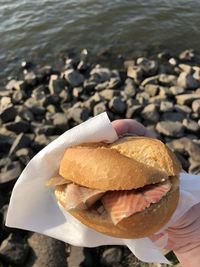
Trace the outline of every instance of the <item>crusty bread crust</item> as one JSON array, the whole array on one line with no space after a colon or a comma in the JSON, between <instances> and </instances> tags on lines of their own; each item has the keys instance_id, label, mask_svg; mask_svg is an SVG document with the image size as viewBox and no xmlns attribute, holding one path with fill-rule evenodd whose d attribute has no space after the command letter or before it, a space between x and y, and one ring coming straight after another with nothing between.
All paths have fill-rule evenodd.
<instances>
[{"instance_id":1,"label":"crusty bread crust","mask_svg":"<svg viewBox=\"0 0 200 267\"><path fill-rule=\"evenodd\" d=\"M70 180L77 184L90 188L108 191L109 190L125 190L136 189L145 186L145 185L157 183L164 179L178 174L181 170L181 166L175 155L161 141L145 137L130 137L128 138L123 138L113 144L91 143L86 144L69 148L65 152L60 164L59 174L65 178Z\"/></svg>"},{"instance_id":2,"label":"crusty bread crust","mask_svg":"<svg viewBox=\"0 0 200 267\"><path fill-rule=\"evenodd\" d=\"M157 203L149 205L151 206L142 212L136 213L129 217L122 220L119 224L115 225L112 222L110 218L107 214L102 215L98 214L95 210L91 209L85 210L73 210L67 211L74 217L87 226L97 231L107 235L121 238L132 239L140 238L150 236L158 231L167 223L174 212L176 208L178 203L179 197L178 177L174 177L171 179L172 183L172 187L170 191ZM59 203L65 208L65 195L64 186L57 186L55 192L56 197Z\"/></svg>"}]
</instances>

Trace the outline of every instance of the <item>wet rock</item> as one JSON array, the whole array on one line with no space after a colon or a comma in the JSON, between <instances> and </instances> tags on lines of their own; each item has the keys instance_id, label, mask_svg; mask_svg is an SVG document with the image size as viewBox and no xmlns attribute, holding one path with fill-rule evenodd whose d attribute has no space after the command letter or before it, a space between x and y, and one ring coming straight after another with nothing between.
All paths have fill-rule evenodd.
<instances>
[{"instance_id":1,"label":"wet rock","mask_svg":"<svg viewBox=\"0 0 200 267\"><path fill-rule=\"evenodd\" d=\"M127 96L132 97L136 95L136 88L135 84L131 81L132 82L127 82L124 88L124 92Z\"/></svg>"},{"instance_id":2,"label":"wet rock","mask_svg":"<svg viewBox=\"0 0 200 267\"><path fill-rule=\"evenodd\" d=\"M90 68L90 64L87 63L82 60L83 61L80 61L77 67L78 70L83 73L84 72L85 72Z\"/></svg>"},{"instance_id":3,"label":"wet rock","mask_svg":"<svg viewBox=\"0 0 200 267\"><path fill-rule=\"evenodd\" d=\"M93 69L91 70L90 75L95 82L98 83L102 83L106 81L109 81L112 75L111 70L107 68L103 68L98 65Z\"/></svg>"},{"instance_id":4,"label":"wet rock","mask_svg":"<svg viewBox=\"0 0 200 267\"><path fill-rule=\"evenodd\" d=\"M20 104L26 97L26 95L24 91L20 90L21 91L15 91L12 96L12 103L15 104Z\"/></svg>"},{"instance_id":5,"label":"wet rock","mask_svg":"<svg viewBox=\"0 0 200 267\"><path fill-rule=\"evenodd\" d=\"M157 123L159 119L159 114L157 106L154 104L150 104L146 106L141 113L141 116L146 120L150 122L152 122Z\"/></svg>"},{"instance_id":6,"label":"wet rock","mask_svg":"<svg viewBox=\"0 0 200 267\"><path fill-rule=\"evenodd\" d=\"M181 112L173 111L171 112L166 112L161 115L161 120L164 121L171 121L175 122L177 121L181 122L185 117L185 114Z\"/></svg>"},{"instance_id":7,"label":"wet rock","mask_svg":"<svg viewBox=\"0 0 200 267\"><path fill-rule=\"evenodd\" d=\"M176 104L175 106L174 104L174 109L175 111L185 113L186 116L190 116L188 115L191 114L192 110L191 108L185 105L180 105Z\"/></svg>"},{"instance_id":8,"label":"wet rock","mask_svg":"<svg viewBox=\"0 0 200 267\"><path fill-rule=\"evenodd\" d=\"M21 167L20 163L17 161L13 161L5 166L1 169L0 178L0 185L1 187L5 185L7 185L7 183L12 182L12 181L17 179L21 173L22 170Z\"/></svg>"},{"instance_id":9,"label":"wet rock","mask_svg":"<svg viewBox=\"0 0 200 267\"><path fill-rule=\"evenodd\" d=\"M11 234L7 239L3 241L0 247L0 258L5 262L10 265L11 264L15 266L21 265L25 264L25 262L28 256L29 250L29 246L23 240L23 239L13 234Z\"/></svg>"},{"instance_id":10,"label":"wet rock","mask_svg":"<svg viewBox=\"0 0 200 267\"><path fill-rule=\"evenodd\" d=\"M27 108L26 107L22 107L22 109L18 112L20 113L18 113L20 117L24 120L28 121L32 122L30 121L34 121L34 116L32 112Z\"/></svg>"},{"instance_id":11,"label":"wet rock","mask_svg":"<svg viewBox=\"0 0 200 267\"><path fill-rule=\"evenodd\" d=\"M142 68L137 66L129 66L127 70L127 77L131 78L136 82L134 83L138 84L143 80L143 76L144 74Z\"/></svg>"},{"instance_id":12,"label":"wet rock","mask_svg":"<svg viewBox=\"0 0 200 267\"><path fill-rule=\"evenodd\" d=\"M30 137L23 133L22 133L18 135L12 145L9 151L9 155L12 155L13 154L18 150L25 147L29 146L29 145L31 142L32 141Z\"/></svg>"},{"instance_id":13,"label":"wet rock","mask_svg":"<svg viewBox=\"0 0 200 267\"><path fill-rule=\"evenodd\" d=\"M28 85L35 86L37 83L37 77L35 73L33 72L27 72L29 73L25 74L24 79Z\"/></svg>"},{"instance_id":14,"label":"wet rock","mask_svg":"<svg viewBox=\"0 0 200 267\"><path fill-rule=\"evenodd\" d=\"M117 96L113 97L109 102L109 108L113 111L119 114L123 114L126 110L126 103L123 101L122 100L120 97L116 97Z\"/></svg>"},{"instance_id":15,"label":"wet rock","mask_svg":"<svg viewBox=\"0 0 200 267\"><path fill-rule=\"evenodd\" d=\"M84 81L83 86L85 90L90 91L94 90L94 89L97 84L97 82L93 80L89 79L88 79Z\"/></svg>"},{"instance_id":16,"label":"wet rock","mask_svg":"<svg viewBox=\"0 0 200 267\"><path fill-rule=\"evenodd\" d=\"M94 116L98 115L98 114L102 113L107 110L106 104L103 102L99 103L94 106L93 112Z\"/></svg>"},{"instance_id":17,"label":"wet rock","mask_svg":"<svg viewBox=\"0 0 200 267\"><path fill-rule=\"evenodd\" d=\"M54 75L56 74L52 75L51 74L49 83L48 87L51 95L52 94L53 95L54 94L58 94L65 88L66 84L65 80L58 77L58 75Z\"/></svg>"},{"instance_id":18,"label":"wet rock","mask_svg":"<svg viewBox=\"0 0 200 267\"><path fill-rule=\"evenodd\" d=\"M158 67L158 63L156 61L152 60L148 60L147 58L142 57L137 59L137 64L141 67L144 72L144 74L148 76L155 75L157 71Z\"/></svg>"},{"instance_id":19,"label":"wet rock","mask_svg":"<svg viewBox=\"0 0 200 267\"><path fill-rule=\"evenodd\" d=\"M197 88L199 84L197 80L192 76L192 74L184 72L181 72L177 80L177 85L183 88L188 89L195 89Z\"/></svg>"},{"instance_id":20,"label":"wet rock","mask_svg":"<svg viewBox=\"0 0 200 267\"><path fill-rule=\"evenodd\" d=\"M18 91L25 89L25 82L23 80L19 81L18 81L14 79L13 79L11 80L10 80L6 86L6 89L10 91L13 89L16 90L20 90Z\"/></svg>"},{"instance_id":21,"label":"wet rock","mask_svg":"<svg viewBox=\"0 0 200 267\"><path fill-rule=\"evenodd\" d=\"M187 64L179 64L178 66L181 70L182 71L186 73L192 73L192 66L191 66Z\"/></svg>"},{"instance_id":22,"label":"wet rock","mask_svg":"<svg viewBox=\"0 0 200 267\"><path fill-rule=\"evenodd\" d=\"M111 77L108 83L108 88L113 89L115 89L119 87L121 83L121 81L120 77Z\"/></svg>"},{"instance_id":23,"label":"wet rock","mask_svg":"<svg viewBox=\"0 0 200 267\"><path fill-rule=\"evenodd\" d=\"M160 121L162 122L158 122L156 126L156 130L161 134L162 134L166 136L178 138L176 137L182 137L184 134L184 127L180 122L176 121L175 122L171 121Z\"/></svg>"},{"instance_id":24,"label":"wet rock","mask_svg":"<svg viewBox=\"0 0 200 267\"><path fill-rule=\"evenodd\" d=\"M133 118L133 119L141 114L141 112L143 108L143 106L141 105L134 105L130 107L127 109L126 115L125 117L129 119Z\"/></svg>"},{"instance_id":25,"label":"wet rock","mask_svg":"<svg viewBox=\"0 0 200 267\"><path fill-rule=\"evenodd\" d=\"M25 266L28 267L48 267L46 266L53 267L66 267L66 259L65 244L62 242L52 238L42 235L35 233L28 239L28 243L31 248L30 255L29 259Z\"/></svg>"},{"instance_id":26,"label":"wet rock","mask_svg":"<svg viewBox=\"0 0 200 267\"><path fill-rule=\"evenodd\" d=\"M179 58L179 59L187 61L189 61L193 60L195 55L194 56L194 52L193 49L188 49L180 53Z\"/></svg>"},{"instance_id":27,"label":"wet rock","mask_svg":"<svg viewBox=\"0 0 200 267\"><path fill-rule=\"evenodd\" d=\"M161 52L157 55L159 59L166 60L168 60L170 57L171 56L169 51L167 50L165 50Z\"/></svg>"},{"instance_id":28,"label":"wet rock","mask_svg":"<svg viewBox=\"0 0 200 267\"><path fill-rule=\"evenodd\" d=\"M105 99L106 100L110 100L114 98L115 96L119 96L120 93L119 90L115 90L108 89L104 90L100 92L99 91L99 95Z\"/></svg>"},{"instance_id":29,"label":"wet rock","mask_svg":"<svg viewBox=\"0 0 200 267\"><path fill-rule=\"evenodd\" d=\"M144 79L141 84L141 87L144 87L148 84L158 84L158 82L160 75L154 75L156 76L149 77Z\"/></svg>"},{"instance_id":30,"label":"wet rock","mask_svg":"<svg viewBox=\"0 0 200 267\"><path fill-rule=\"evenodd\" d=\"M114 264L120 263L122 259L122 253L121 249L116 247L117 248L113 247L115 248L109 248L105 250L104 251L101 258L101 263L106 266L115 266Z\"/></svg>"},{"instance_id":31,"label":"wet rock","mask_svg":"<svg viewBox=\"0 0 200 267\"><path fill-rule=\"evenodd\" d=\"M187 130L194 133L198 133L200 130L200 128L197 122L193 120L189 119L184 119L183 122L183 124Z\"/></svg>"},{"instance_id":32,"label":"wet rock","mask_svg":"<svg viewBox=\"0 0 200 267\"><path fill-rule=\"evenodd\" d=\"M20 118L19 119L19 120L12 122L6 123L5 126L7 130L14 132L18 134L21 133L25 133L29 131L30 127L29 123L25 121Z\"/></svg>"},{"instance_id":33,"label":"wet rock","mask_svg":"<svg viewBox=\"0 0 200 267\"><path fill-rule=\"evenodd\" d=\"M162 103L161 101L160 107L160 111L163 112L169 112L173 110L173 103L169 101L163 101Z\"/></svg>"},{"instance_id":34,"label":"wet rock","mask_svg":"<svg viewBox=\"0 0 200 267\"><path fill-rule=\"evenodd\" d=\"M159 81L162 85L171 86L176 85L177 83L177 77L174 75L164 74L160 74L159 77Z\"/></svg>"},{"instance_id":35,"label":"wet rock","mask_svg":"<svg viewBox=\"0 0 200 267\"><path fill-rule=\"evenodd\" d=\"M66 114L60 113L56 113L55 115L54 113L53 120L53 124L56 128L56 130L60 131L60 133L64 132L64 131L68 130L69 126L68 125L68 120Z\"/></svg>"},{"instance_id":36,"label":"wet rock","mask_svg":"<svg viewBox=\"0 0 200 267\"><path fill-rule=\"evenodd\" d=\"M175 86L170 87L169 89L172 94L172 95L176 95L183 94L185 91L185 89L181 87Z\"/></svg>"},{"instance_id":37,"label":"wet rock","mask_svg":"<svg viewBox=\"0 0 200 267\"><path fill-rule=\"evenodd\" d=\"M144 89L146 93L147 93L151 96L156 96L158 94L159 90L159 86L154 84L147 84Z\"/></svg>"},{"instance_id":38,"label":"wet rock","mask_svg":"<svg viewBox=\"0 0 200 267\"><path fill-rule=\"evenodd\" d=\"M176 66L178 64L178 60L177 59L172 57L173 58L171 58L168 60L169 64L173 65L171 66Z\"/></svg>"},{"instance_id":39,"label":"wet rock","mask_svg":"<svg viewBox=\"0 0 200 267\"><path fill-rule=\"evenodd\" d=\"M7 107L0 111L0 116L1 120L5 123L6 122L13 121L15 118L17 114L17 111L13 105L12 104L8 106Z\"/></svg>"},{"instance_id":40,"label":"wet rock","mask_svg":"<svg viewBox=\"0 0 200 267\"><path fill-rule=\"evenodd\" d=\"M88 108L72 107L68 113L67 114L67 115L69 119L73 119L75 122L80 123L87 120L89 118L90 114L89 110L88 109Z\"/></svg>"},{"instance_id":41,"label":"wet rock","mask_svg":"<svg viewBox=\"0 0 200 267\"><path fill-rule=\"evenodd\" d=\"M200 94L196 94L194 93L192 94L184 94L176 96L176 98L177 104L184 105L189 105L195 100L200 99Z\"/></svg>"},{"instance_id":42,"label":"wet rock","mask_svg":"<svg viewBox=\"0 0 200 267\"><path fill-rule=\"evenodd\" d=\"M63 73L63 75L64 79L68 81L67 82L73 87L76 87L80 85L84 82L84 76L77 71L73 69L69 69L67 70Z\"/></svg>"},{"instance_id":43,"label":"wet rock","mask_svg":"<svg viewBox=\"0 0 200 267\"><path fill-rule=\"evenodd\" d=\"M199 114L200 116L200 99L196 100L195 99L192 103L192 111Z\"/></svg>"}]
</instances>

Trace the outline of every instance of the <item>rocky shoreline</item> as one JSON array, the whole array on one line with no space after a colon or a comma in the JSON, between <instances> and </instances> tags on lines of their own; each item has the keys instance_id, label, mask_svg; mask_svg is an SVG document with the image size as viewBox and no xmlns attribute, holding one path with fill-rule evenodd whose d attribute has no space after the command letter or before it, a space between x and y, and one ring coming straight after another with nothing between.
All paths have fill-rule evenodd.
<instances>
[{"instance_id":1,"label":"rocky shoreline","mask_svg":"<svg viewBox=\"0 0 200 267\"><path fill-rule=\"evenodd\" d=\"M49 65L42 66L29 62L24 61L21 65L21 73L19 79L10 79L4 87L0 89L0 224L0 266L67 266L71 267L80 266L90 267L96 265L117 267L128 266L153 266L141 263L130 253L128 249L120 246L93 248L75 248L53 239L29 232L5 227L5 218L11 192L14 185L21 172L33 156L49 143L65 131L90 118L106 110L111 120L122 118L133 118L141 122L151 130L174 151L182 163L184 169L188 172L200 175L200 65L193 50L186 50L179 55L173 56L167 51L162 52L150 59L143 57L124 61L122 66L117 69L112 69L89 62L88 52L85 48L81 53L72 56L66 55L62 69L55 69Z\"/></svg>"}]
</instances>

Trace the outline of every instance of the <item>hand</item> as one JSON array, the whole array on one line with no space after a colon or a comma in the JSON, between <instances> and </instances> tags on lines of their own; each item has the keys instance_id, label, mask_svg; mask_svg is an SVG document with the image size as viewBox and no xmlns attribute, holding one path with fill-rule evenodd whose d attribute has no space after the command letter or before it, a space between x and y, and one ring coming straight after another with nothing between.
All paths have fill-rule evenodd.
<instances>
[{"instance_id":1,"label":"hand","mask_svg":"<svg viewBox=\"0 0 200 267\"><path fill-rule=\"evenodd\" d=\"M162 233L158 235L154 235L150 237L154 242L158 241L160 237L164 236L166 233L168 236L168 240L167 245L165 248L169 250L173 250L183 267L200 267L200 203L194 206L183 216L172 226L167 229ZM117 132L118 136L129 135L135 135L151 137L155 138L154 134L149 131L140 123L134 120L128 119L118 120L112 122L112 125Z\"/></svg>"}]
</instances>

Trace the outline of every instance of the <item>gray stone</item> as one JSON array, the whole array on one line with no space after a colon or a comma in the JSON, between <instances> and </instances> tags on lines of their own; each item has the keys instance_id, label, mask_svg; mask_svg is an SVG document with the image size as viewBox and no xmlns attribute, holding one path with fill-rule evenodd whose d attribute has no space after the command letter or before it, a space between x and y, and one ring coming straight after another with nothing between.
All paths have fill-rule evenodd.
<instances>
[{"instance_id":1,"label":"gray stone","mask_svg":"<svg viewBox=\"0 0 200 267\"><path fill-rule=\"evenodd\" d=\"M182 71L186 73L192 73L192 66L191 66L187 64L179 64L178 66L181 70Z\"/></svg>"},{"instance_id":2,"label":"gray stone","mask_svg":"<svg viewBox=\"0 0 200 267\"><path fill-rule=\"evenodd\" d=\"M173 141L167 143L167 144L169 147L171 149L175 152L177 152L184 155L188 155L188 149L192 142L189 138L185 137L183 137L178 139L172 140Z\"/></svg>"},{"instance_id":3,"label":"gray stone","mask_svg":"<svg viewBox=\"0 0 200 267\"><path fill-rule=\"evenodd\" d=\"M144 74L149 76L151 75L155 75L157 71L158 67L158 63L156 61L152 60L148 60L147 58L142 57L137 59L137 64L141 67L144 72Z\"/></svg>"},{"instance_id":4,"label":"gray stone","mask_svg":"<svg viewBox=\"0 0 200 267\"><path fill-rule=\"evenodd\" d=\"M27 72L29 73L25 74L24 79L28 85L35 86L37 82L37 77L35 73L33 72Z\"/></svg>"},{"instance_id":5,"label":"gray stone","mask_svg":"<svg viewBox=\"0 0 200 267\"><path fill-rule=\"evenodd\" d=\"M98 114L102 113L107 110L106 106L104 102L103 102L96 104L94 107L93 112L94 116L98 115Z\"/></svg>"},{"instance_id":6,"label":"gray stone","mask_svg":"<svg viewBox=\"0 0 200 267\"><path fill-rule=\"evenodd\" d=\"M3 90L1 87L0 92L0 98L5 97L9 97L10 96L12 92L11 92L7 90Z\"/></svg>"},{"instance_id":7,"label":"gray stone","mask_svg":"<svg viewBox=\"0 0 200 267\"><path fill-rule=\"evenodd\" d=\"M84 81L83 86L86 90L90 91L94 89L97 84L97 82L93 80L89 79L88 79Z\"/></svg>"},{"instance_id":8,"label":"gray stone","mask_svg":"<svg viewBox=\"0 0 200 267\"><path fill-rule=\"evenodd\" d=\"M196 80L200 82L200 67L196 66L193 66L193 72L194 70L193 76Z\"/></svg>"},{"instance_id":9,"label":"gray stone","mask_svg":"<svg viewBox=\"0 0 200 267\"><path fill-rule=\"evenodd\" d=\"M59 97L60 97L62 102L68 102L72 100L72 95L70 90L68 89L64 90L62 90L59 95Z\"/></svg>"},{"instance_id":10,"label":"gray stone","mask_svg":"<svg viewBox=\"0 0 200 267\"><path fill-rule=\"evenodd\" d=\"M176 59L172 57L172 59L171 57L168 61L172 66L176 66L178 63L177 59Z\"/></svg>"},{"instance_id":11,"label":"gray stone","mask_svg":"<svg viewBox=\"0 0 200 267\"><path fill-rule=\"evenodd\" d=\"M188 89L195 89L197 88L199 84L197 80L192 76L192 74L184 72L181 72L177 80L177 85L183 88Z\"/></svg>"},{"instance_id":12,"label":"gray stone","mask_svg":"<svg viewBox=\"0 0 200 267\"><path fill-rule=\"evenodd\" d=\"M65 267L67 266L66 259L67 255L66 254L66 247L65 243L62 242L57 240L40 234L34 233L30 238L29 236L28 243L29 245L32 249L28 261L24 266L29 267L48 267L46 266L53 267Z\"/></svg>"},{"instance_id":13,"label":"gray stone","mask_svg":"<svg viewBox=\"0 0 200 267\"><path fill-rule=\"evenodd\" d=\"M123 101L122 100L120 97L116 97L117 96L113 97L109 102L109 108L113 111L119 114L123 114L126 110L126 103Z\"/></svg>"},{"instance_id":14,"label":"gray stone","mask_svg":"<svg viewBox=\"0 0 200 267\"><path fill-rule=\"evenodd\" d=\"M132 82L131 84L130 82L126 84L124 88L124 92L127 96L132 97L136 95L136 87L134 83Z\"/></svg>"},{"instance_id":15,"label":"gray stone","mask_svg":"<svg viewBox=\"0 0 200 267\"><path fill-rule=\"evenodd\" d=\"M6 122L13 121L15 118L17 114L17 111L13 105L12 104L8 106L2 110L1 109L0 116L1 120L5 123Z\"/></svg>"},{"instance_id":16,"label":"gray stone","mask_svg":"<svg viewBox=\"0 0 200 267\"><path fill-rule=\"evenodd\" d=\"M12 96L12 100L13 104L20 104L26 97L26 95L24 91L20 90L21 91L15 91Z\"/></svg>"},{"instance_id":17,"label":"gray stone","mask_svg":"<svg viewBox=\"0 0 200 267\"><path fill-rule=\"evenodd\" d=\"M89 108L73 107L72 107L67 114L67 115L69 119L73 119L76 123L80 123L87 120L89 118L90 114L89 110L87 109Z\"/></svg>"},{"instance_id":18,"label":"gray stone","mask_svg":"<svg viewBox=\"0 0 200 267\"><path fill-rule=\"evenodd\" d=\"M25 147L29 146L29 145L31 142L32 141L30 137L23 133L20 133L16 138L11 147L9 151L9 155L12 155L13 154L18 150Z\"/></svg>"},{"instance_id":19,"label":"gray stone","mask_svg":"<svg viewBox=\"0 0 200 267\"><path fill-rule=\"evenodd\" d=\"M83 249L83 247L79 247L71 246L69 258L68 256L67 261L68 264L66 265L69 267L82 266L84 265L82 265L85 259L84 247Z\"/></svg>"},{"instance_id":20,"label":"gray stone","mask_svg":"<svg viewBox=\"0 0 200 267\"><path fill-rule=\"evenodd\" d=\"M69 84L73 87L76 87L81 85L84 81L84 76L77 71L73 69L70 69L66 70L63 74L64 79L66 79Z\"/></svg>"},{"instance_id":21,"label":"gray stone","mask_svg":"<svg viewBox=\"0 0 200 267\"><path fill-rule=\"evenodd\" d=\"M175 103L174 108L175 111L185 113L185 115L190 115L188 114L192 113L192 109L189 107L185 105L180 105L176 104Z\"/></svg>"},{"instance_id":22,"label":"gray stone","mask_svg":"<svg viewBox=\"0 0 200 267\"><path fill-rule=\"evenodd\" d=\"M154 84L147 84L144 89L146 93L147 93L151 96L156 96L158 94L159 90L159 86Z\"/></svg>"},{"instance_id":23,"label":"gray stone","mask_svg":"<svg viewBox=\"0 0 200 267\"><path fill-rule=\"evenodd\" d=\"M160 104L160 111L163 112L169 112L173 110L173 103L169 101L162 101Z\"/></svg>"},{"instance_id":24,"label":"gray stone","mask_svg":"<svg viewBox=\"0 0 200 267\"><path fill-rule=\"evenodd\" d=\"M56 113L55 115L54 113L53 120L53 124L56 128L57 129L63 131L64 131L68 130L69 126L68 125L68 120L66 114L62 113Z\"/></svg>"},{"instance_id":25,"label":"gray stone","mask_svg":"<svg viewBox=\"0 0 200 267\"><path fill-rule=\"evenodd\" d=\"M0 104L0 109L1 111L8 107L11 103L11 98L9 97L2 97L0 100L1 101Z\"/></svg>"},{"instance_id":26,"label":"gray stone","mask_svg":"<svg viewBox=\"0 0 200 267\"><path fill-rule=\"evenodd\" d=\"M121 262L122 258L122 252L120 248L118 247L114 248L108 248L105 250L104 251L102 255L101 260L102 264L106 265L107 266L114 266L114 264L119 263Z\"/></svg>"},{"instance_id":27,"label":"gray stone","mask_svg":"<svg viewBox=\"0 0 200 267\"><path fill-rule=\"evenodd\" d=\"M132 67L135 66L135 61L133 60L126 60L125 59L124 64L125 69L128 69L128 67Z\"/></svg>"},{"instance_id":28,"label":"gray stone","mask_svg":"<svg viewBox=\"0 0 200 267\"><path fill-rule=\"evenodd\" d=\"M192 103L192 111L199 114L200 116L200 99L196 100L195 99Z\"/></svg>"},{"instance_id":29,"label":"gray stone","mask_svg":"<svg viewBox=\"0 0 200 267\"><path fill-rule=\"evenodd\" d=\"M194 53L193 49L186 49L188 50L184 50L184 51L180 53L179 58L179 59L189 61L193 60L195 55L194 54Z\"/></svg>"},{"instance_id":30,"label":"gray stone","mask_svg":"<svg viewBox=\"0 0 200 267\"><path fill-rule=\"evenodd\" d=\"M157 123L159 119L159 115L157 106L154 104L150 104L146 106L141 113L141 116L147 121Z\"/></svg>"},{"instance_id":31,"label":"gray stone","mask_svg":"<svg viewBox=\"0 0 200 267\"><path fill-rule=\"evenodd\" d=\"M0 247L0 253L1 257L6 263L10 265L11 264L15 266L22 265L24 266L26 260L28 256L29 250L29 246L24 242L22 238L18 237L13 234L11 234L8 238L3 241Z\"/></svg>"},{"instance_id":32,"label":"gray stone","mask_svg":"<svg viewBox=\"0 0 200 267\"><path fill-rule=\"evenodd\" d=\"M177 122L169 121L160 121L162 122L158 122L156 126L156 130L161 134L165 135L166 136L178 138L176 137L182 137L184 134L184 128L182 124L180 122L176 121Z\"/></svg>"},{"instance_id":33,"label":"gray stone","mask_svg":"<svg viewBox=\"0 0 200 267\"><path fill-rule=\"evenodd\" d=\"M176 95L183 94L185 91L185 89L181 87L175 86L170 87L169 89L172 94L172 95Z\"/></svg>"},{"instance_id":34,"label":"gray stone","mask_svg":"<svg viewBox=\"0 0 200 267\"><path fill-rule=\"evenodd\" d=\"M149 95L145 92L140 92L142 93L137 93L136 96L137 97L135 97L139 104L144 105L146 105L149 101Z\"/></svg>"},{"instance_id":35,"label":"gray stone","mask_svg":"<svg viewBox=\"0 0 200 267\"><path fill-rule=\"evenodd\" d=\"M142 105L134 105L130 107L127 109L127 110L125 118L132 119L130 118L134 118L140 115L141 111L142 111L143 107Z\"/></svg>"},{"instance_id":36,"label":"gray stone","mask_svg":"<svg viewBox=\"0 0 200 267\"><path fill-rule=\"evenodd\" d=\"M5 166L1 169L0 178L0 182L1 186L8 183L9 182L10 182L17 179L21 173L22 170L21 167L20 163L18 161L14 161L9 164Z\"/></svg>"},{"instance_id":37,"label":"gray stone","mask_svg":"<svg viewBox=\"0 0 200 267\"><path fill-rule=\"evenodd\" d=\"M170 92L169 87L160 86L159 89L159 96L166 96L167 97L172 95L171 90Z\"/></svg>"},{"instance_id":38,"label":"gray stone","mask_svg":"<svg viewBox=\"0 0 200 267\"><path fill-rule=\"evenodd\" d=\"M119 90L116 90L106 89L104 90L100 92L99 91L99 95L105 99L106 100L110 100L114 98L115 96L119 96L120 93Z\"/></svg>"},{"instance_id":39,"label":"gray stone","mask_svg":"<svg viewBox=\"0 0 200 267\"><path fill-rule=\"evenodd\" d=\"M191 164L189 168L189 173L191 173L195 175L200 175L200 162L194 161L195 160L190 160L190 164Z\"/></svg>"},{"instance_id":40,"label":"gray stone","mask_svg":"<svg viewBox=\"0 0 200 267\"><path fill-rule=\"evenodd\" d=\"M83 93L84 89L84 88L80 86L78 87L73 88L72 95L75 97L81 97L79 96Z\"/></svg>"},{"instance_id":41,"label":"gray stone","mask_svg":"<svg viewBox=\"0 0 200 267\"><path fill-rule=\"evenodd\" d=\"M40 124L39 128L38 125L35 130L36 135L41 135L50 136L54 135L56 131L56 127L52 125L46 125ZM68 129L68 125L66 122L66 128L67 130ZM65 130L65 127L64 129L62 128L63 126L61 125L61 128L64 130ZM54 118L55 119L54 115L52 118L52 119ZM66 115L65 116L66 118ZM60 125L59 126L60 128Z\"/></svg>"},{"instance_id":42,"label":"gray stone","mask_svg":"<svg viewBox=\"0 0 200 267\"><path fill-rule=\"evenodd\" d=\"M103 68L98 65L93 69L91 70L90 75L95 82L98 83L102 83L106 81L109 81L112 75L111 70L107 68Z\"/></svg>"},{"instance_id":43,"label":"gray stone","mask_svg":"<svg viewBox=\"0 0 200 267\"><path fill-rule=\"evenodd\" d=\"M177 104L184 105L189 105L195 100L200 99L200 94L192 93L194 94L184 94L176 96L176 98Z\"/></svg>"},{"instance_id":44,"label":"gray stone","mask_svg":"<svg viewBox=\"0 0 200 267\"><path fill-rule=\"evenodd\" d=\"M19 116L23 119L27 121L34 121L34 116L32 112L28 108L24 107L22 107L22 108L19 112Z\"/></svg>"},{"instance_id":45,"label":"gray stone","mask_svg":"<svg viewBox=\"0 0 200 267\"><path fill-rule=\"evenodd\" d=\"M16 151L16 155L18 158L23 157L29 156L27 157L31 158L33 155L33 151L29 148L22 148Z\"/></svg>"},{"instance_id":46,"label":"gray stone","mask_svg":"<svg viewBox=\"0 0 200 267\"><path fill-rule=\"evenodd\" d=\"M107 88L108 86L108 81L104 81L106 82L99 83L95 86L95 90L97 91L101 91Z\"/></svg>"},{"instance_id":47,"label":"gray stone","mask_svg":"<svg viewBox=\"0 0 200 267\"><path fill-rule=\"evenodd\" d=\"M151 77L146 78L142 81L141 86L144 87L148 84L158 84L158 82L160 75L156 75Z\"/></svg>"},{"instance_id":48,"label":"gray stone","mask_svg":"<svg viewBox=\"0 0 200 267\"><path fill-rule=\"evenodd\" d=\"M176 85L177 83L177 77L174 75L164 74L160 74L159 77L159 81L162 85L171 86Z\"/></svg>"},{"instance_id":49,"label":"gray stone","mask_svg":"<svg viewBox=\"0 0 200 267\"><path fill-rule=\"evenodd\" d=\"M120 77L111 77L108 83L108 88L113 89L115 89L119 87L121 83L121 81Z\"/></svg>"},{"instance_id":50,"label":"gray stone","mask_svg":"<svg viewBox=\"0 0 200 267\"><path fill-rule=\"evenodd\" d=\"M34 141L31 145L33 149L34 150L38 152L39 151L49 144L51 140L46 136L42 134L41 135L37 135L34 140Z\"/></svg>"},{"instance_id":51,"label":"gray stone","mask_svg":"<svg viewBox=\"0 0 200 267\"><path fill-rule=\"evenodd\" d=\"M182 123L183 123L183 124L187 130L194 133L198 133L200 130L200 128L197 122L193 120L189 119L184 119Z\"/></svg>"},{"instance_id":52,"label":"gray stone","mask_svg":"<svg viewBox=\"0 0 200 267\"><path fill-rule=\"evenodd\" d=\"M84 72L88 70L90 66L89 64L83 61L80 61L77 67L77 68L80 72Z\"/></svg>"},{"instance_id":53,"label":"gray stone","mask_svg":"<svg viewBox=\"0 0 200 267\"><path fill-rule=\"evenodd\" d=\"M6 129L10 131L15 132L17 134L21 133L25 133L29 131L30 127L29 123L25 121L20 119L19 121L10 122L5 124Z\"/></svg>"},{"instance_id":54,"label":"gray stone","mask_svg":"<svg viewBox=\"0 0 200 267\"><path fill-rule=\"evenodd\" d=\"M159 95L152 97L149 99L149 103L152 103L160 105L160 103L167 100L167 96L162 96Z\"/></svg>"},{"instance_id":55,"label":"gray stone","mask_svg":"<svg viewBox=\"0 0 200 267\"><path fill-rule=\"evenodd\" d=\"M171 121L175 122L177 121L181 122L185 117L185 114L182 112L175 111L173 112L166 112L161 115L161 120L166 121Z\"/></svg>"},{"instance_id":56,"label":"gray stone","mask_svg":"<svg viewBox=\"0 0 200 267\"><path fill-rule=\"evenodd\" d=\"M52 94L58 94L64 89L66 85L66 81L65 80L58 77L59 76L54 74L50 76L49 84L48 86L50 93L50 94L54 95Z\"/></svg>"},{"instance_id":57,"label":"gray stone","mask_svg":"<svg viewBox=\"0 0 200 267\"><path fill-rule=\"evenodd\" d=\"M138 84L143 80L143 76L144 74L142 68L137 66L129 66L127 70L127 77L133 78L132 79L136 82L134 83Z\"/></svg>"},{"instance_id":58,"label":"gray stone","mask_svg":"<svg viewBox=\"0 0 200 267\"><path fill-rule=\"evenodd\" d=\"M18 81L14 79L10 80L6 86L6 89L10 91L13 89L15 90L19 90L19 91L25 88L25 84L24 81L20 80L22 81Z\"/></svg>"}]
</instances>

